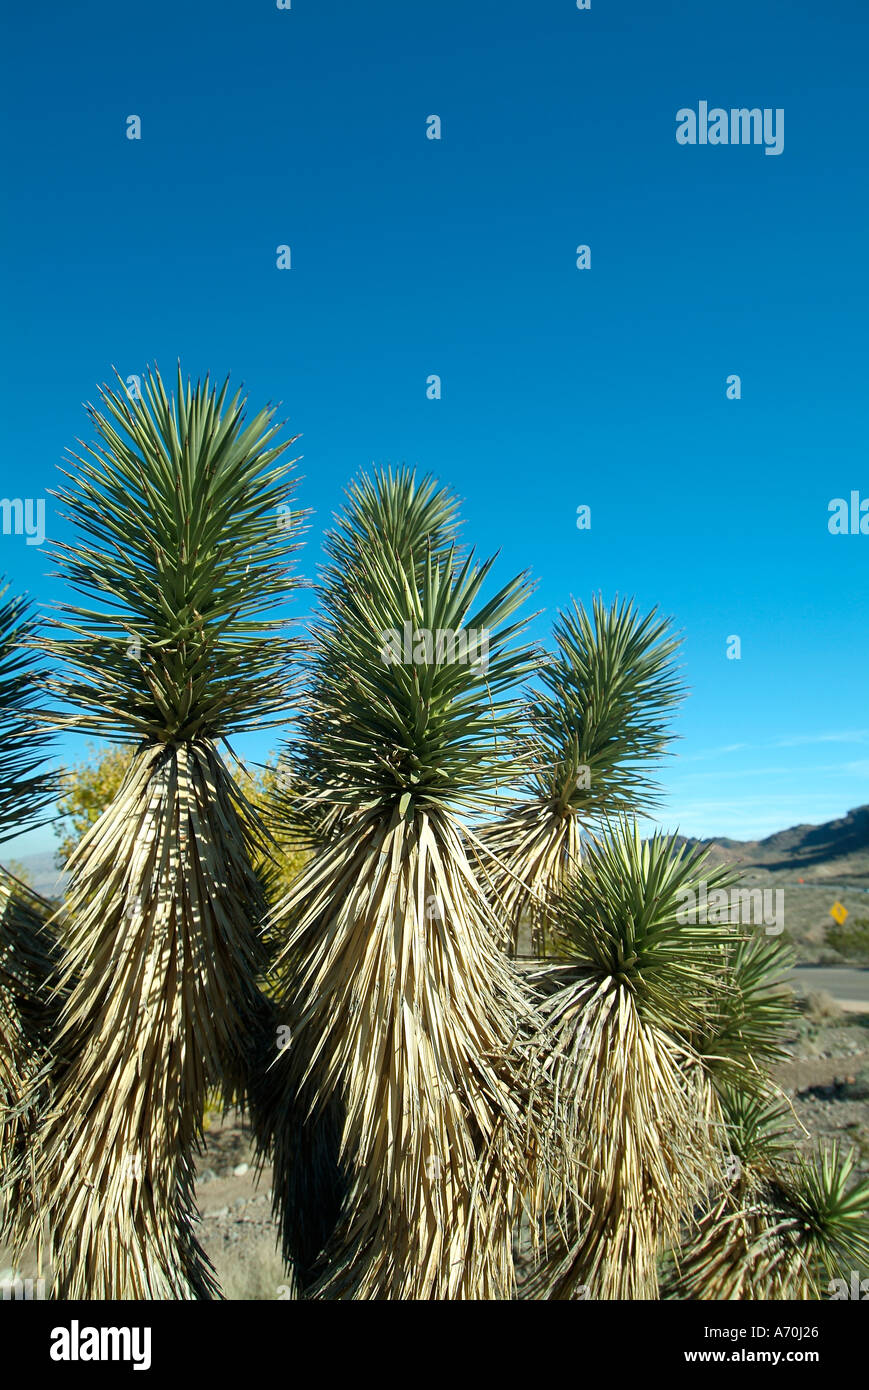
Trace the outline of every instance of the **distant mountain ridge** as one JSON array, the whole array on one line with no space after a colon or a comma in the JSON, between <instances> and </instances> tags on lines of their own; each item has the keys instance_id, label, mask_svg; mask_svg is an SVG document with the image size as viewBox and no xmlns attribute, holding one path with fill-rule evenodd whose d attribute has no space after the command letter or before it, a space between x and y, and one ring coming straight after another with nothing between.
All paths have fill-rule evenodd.
<instances>
[{"instance_id":1,"label":"distant mountain ridge","mask_svg":"<svg viewBox=\"0 0 869 1390\"><path fill-rule=\"evenodd\" d=\"M844 816L819 825L800 824L775 833L761 840L743 841L720 837L699 840L680 836L677 842L692 847L708 848L711 862L728 862L775 871L791 871L809 881L838 875L848 877L869 877L869 803L851 810Z\"/></svg>"}]
</instances>

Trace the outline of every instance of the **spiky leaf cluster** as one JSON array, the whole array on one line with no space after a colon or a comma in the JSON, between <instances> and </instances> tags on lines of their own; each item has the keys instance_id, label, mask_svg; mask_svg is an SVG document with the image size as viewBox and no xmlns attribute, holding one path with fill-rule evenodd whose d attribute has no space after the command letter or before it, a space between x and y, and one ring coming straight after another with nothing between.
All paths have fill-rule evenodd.
<instances>
[{"instance_id":1,"label":"spiky leaf cluster","mask_svg":"<svg viewBox=\"0 0 869 1390\"><path fill-rule=\"evenodd\" d=\"M426 542L422 551L396 548L386 528L373 528L352 503L326 544L331 563L321 592L322 618L313 626L314 672L309 703L301 721L302 751L297 763L301 782L313 794L355 810L398 805L403 809L490 805L493 785L519 772L510 746L522 720L516 686L536 665L532 648L514 643L528 619L513 619L532 591L526 578L516 577L488 601L481 597L495 560L477 564L471 554L462 561L440 526L435 547ZM391 507L396 486L379 481L380 506ZM409 539L423 526L405 531Z\"/></svg>"},{"instance_id":2,"label":"spiky leaf cluster","mask_svg":"<svg viewBox=\"0 0 869 1390\"><path fill-rule=\"evenodd\" d=\"M76 545L58 544L54 550L65 579L94 606L62 605L61 636L42 644L65 668L48 686L77 709L64 722L109 740L144 739L176 743L195 738L212 738L275 720L288 695L287 644L273 606L289 587L288 556L295 547L298 517L289 506L292 482L284 456L293 440L280 441L272 407L261 411L247 424L240 392L230 398L228 380L219 388L183 381L179 365L176 391L170 399L156 368L143 379L143 397L131 400L126 390L101 389L102 411L88 407L98 441L74 455L78 471L57 494L84 539Z\"/></svg>"},{"instance_id":3,"label":"spiky leaf cluster","mask_svg":"<svg viewBox=\"0 0 869 1390\"><path fill-rule=\"evenodd\" d=\"M657 1296L658 1255L678 1234L682 1213L705 1193L708 1171L717 1163L723 1144L721 1120L711 1084L686 1035L703 1021L719 957L721 927L689 921L685 905L707 880L704 853L676 848L675 837L657 835L644 843L636 827L621 821L595 842L556 900L552 919L564 963L540 970L541 1007L567 1168L571 1173L556 1236L533 1287L538 1296L570 1300L589 1290L592 1298L649 1298ZM730 881L728 871L716 870L707 878L718 885Z\"/></svg>"},{"instance_id":4,"label":"spiky leaf cluster","mask_svg":"<svg viewBox=\"0 0 869 1390\"><path fill-rule=\"evenodd\" d=\"M707 868L707 853L678 846L676 837L658 833L643 841L636 825L621 819L605 835L589 843L583 867L567 881L553 908L554 931L561 954L597 980L612 979L635 998L644 1020L683 1039L692 1021L704 1022L719 983L722 925L695 919L702 916L689 906L697 903L703 883L710 891L727 888L737 880L736 872L725 866Z\"/></svg>"},{"instance_id":5,"label":"spiky leaf cluster","mask_svg":"<svg viewBox=\"0 0 869 1390\"><path fill-rule=\"evenodd\" d=\"M376 470L371 474L363 473L347 488L346 501L324 543L327 560L322 582L347 602L365 602L365 593L357 584L360 563L372 549L382 549L404 561L424 560L429 551L440 555L457 545L460 526L458 498L429 474L417 479L415 471L404 466L394 471L390 468Z\"/></svg>"},{"instance_id":6,"label":"spiky leaf cluster","mask_svg":"<svg viewBox=\"0 0 869 1390\"><path fill-rule=\"evenodd\" d=\"M784 1031L795 1016L794 993L785 981L793 962L793 953L776 938L756 934L745 935L743 924L733 923L740 934L722 941L720 968L710 995L703 1025L689 1036L691 1043L702 1059L718 1091L729 1085L745 1095L747 1101L753 1095L763 1097L769 1090L769 1068L788 1057L783 1045Z\"/></svg>"},{"instance_id":7,"label":"spiky leaf cluster","mask_svg":"<svg viewBox=\"0 0 869 1390\"><path fill-rule=\"evenodd\" d=\"M711 1192L708 1205L676 1258L667 1291L668 1297L698 1299L813 1299L834 1294L836 1278L848 1284L851 1269L869 1269L869 1179L856 1177L854 1152L844 1153L837 1144L816 1147L812 1154L793 1154L793 1121L784 1102L723 1085L719 1092L732 1158L726 1180Z\"/></svg>"},{"instance_id":8,"label":"spiky leaf cluster","mask_svg":"<svg viewBox=\"0 0 869 1390\"><path fill-rule=\"evenodd\" d=\"M331 621L317 630L316 662L308 669L312 708L327 709L331 698L330 673L343 664L347 650L344 622L366 629L368 593L365 562L372 552L382 553L404 567L416 567L421 578L422 564L433 554L443 558L456 545L460 525L457 498L429 474L418 480L415 470L402 466L363 473L347 488L346 501L323 545L327 559L321 578L321 591L332 594ZM353 809L344 791L345 778L335 765L312 759L292 741L283 752L272 806L279 837L302 851L328 842Z\"/></svg>"},{"instance_id":9,"label":"spiky leaf cluster","mask_svg":"<svg viewBox=\"0 0 869 1390\"><path fill-rule=\"evenodd\" d=\"M33 720L36 662L32 646L38 627L26 600L20 597L7 597L8 585L0 585L0 843L32 825L56 794L55 778L43 766L50 738Z\"/></svg>"},{"instance_id":10,"label":"spiky leaf cluster","mask_svg":"<svg viewBox=\"0 0 869 1390\"><path fill-rule=\"evenodd\" d=\"M631 600L615 601L608 609L600 596L594 596L591 614L575 603L559 617L553 631L557 651L541 672L541 692L530 700L529 717L537 769L532 782L534 798L581 815L585 821L629 811L635 814L654 805L656 786L644 771L650 760L661 755L670 736L666 720L684 695L672 661L680 646L667 621L658 617L656 609L642 618ZM588 777L579 775L587 767Z\"/></svg>"},{"instance_id":11,"label":"spiky leaf cluster","mask_svg":"<svg viewBox=\"0 0 869 1390\"><path fill-rule=\"evenodd\" d=\"M651 805L655 799L655 785L645 773L649 761L663 752L668 737L665 720L683 694L672 663L680 642L654 611L642 618L631 601L616 601L607 609L598 595L593 601L591 614L575 604L561 616L554 630L556 652L542 668L540 686L530 697L522 746L533 774L525 783L522 796L507 806L484 831L481 867L506 920L505 945L518 952L521 926L526 918L537 955L546 952L549 926L547 906L581 856L583 836L590 822Z\"/></svg>"}]
</instances>

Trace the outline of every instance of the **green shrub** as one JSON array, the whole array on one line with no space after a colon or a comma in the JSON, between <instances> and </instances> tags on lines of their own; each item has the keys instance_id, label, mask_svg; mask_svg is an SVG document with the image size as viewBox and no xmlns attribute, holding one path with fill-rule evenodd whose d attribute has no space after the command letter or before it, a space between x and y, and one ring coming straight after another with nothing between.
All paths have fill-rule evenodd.
<instances>
[{"instance_id":1,"label":"green shrub","mask_svg":"<svg viewBox=\"0 0 869 1390\"><path fill-rule=\"evenodd\" d=\"M826 943L844 957L859 960L869 960L869 918L856 918L841 924L835 923L827 929Z\"/></svg>"}]
</instances>

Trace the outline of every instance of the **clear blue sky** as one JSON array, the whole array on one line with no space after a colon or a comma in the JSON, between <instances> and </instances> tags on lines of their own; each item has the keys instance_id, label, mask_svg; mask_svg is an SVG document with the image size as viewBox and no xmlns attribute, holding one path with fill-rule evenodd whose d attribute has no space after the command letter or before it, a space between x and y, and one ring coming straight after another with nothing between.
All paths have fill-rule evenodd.
<instances>
[{"instance_id":1,"label":"clear blue sky","mask_svg":"<svg viewBox=\"0 0 869 1390\"><path fill-rule=\"evenodd\" d=\"M434 6L400 0L295 0L289 12L266 0L18 5L5 22L2 427L1 496L45 496L66 447L87 428L81 405L116 364L125 377L152 361L245 382L253 404L280 399L304 454L301 502L315 511L303 567L313 572L321 533L352 474L372 461L411 462L451 483L465 500L466 534L485 554L501 547L501 576L531 567L547 622L568 596L629 594L672 615L685 634L684 674L692 693L677 724L679 756L666 767L663 823L695 835L759 836L799 821L823 821L869 800L869 536L830 536L827 503L856 489L867 498L867 140L869 13L861 0L734 0L724 7L683 0L594 0L586 13L569 0L443 0ZM785 109L785 149L676 144L676 111L699 105ZM0 536L0 570L42 602L60 597L44 550ZM725 399L728 374L742 376L742 400ZM291 245L293 269L276 269L276 246ZM592 246L591 270L575 268L577 244ZM442 400L426 399L426 377L442 376ZM125 138L129 114L142 117L142 141ZM592 507L591 531L575 528L578 504ZM726 660L726 638L741 636L742 660ZM428 115L441 116L442 140L426 139ZM64 537L49 500L49 537Z\"/></svg>"}]
</instances>

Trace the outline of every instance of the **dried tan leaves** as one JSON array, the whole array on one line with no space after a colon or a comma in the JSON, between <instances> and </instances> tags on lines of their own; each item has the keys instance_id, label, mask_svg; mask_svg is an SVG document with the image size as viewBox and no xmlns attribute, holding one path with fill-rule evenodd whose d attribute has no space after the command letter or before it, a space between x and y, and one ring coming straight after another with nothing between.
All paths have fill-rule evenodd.
<instances>
[{"instance_id":1,"label":"dried tan leaves","mask_svg":"<svg viewBox=\"0 0 869 1390\"><path fill-rule=\"evenodd\" d=\"M395 811L389 818L371 814L311 860L279 914L293 925L283 961L289 971L285 1017L293 1039L279 1062L302 1108L318 1117L337 1102L343 1112L342 1147L349 1183L341 1219L324 1253L313 1295L337 1298L446 1299L509 1297L513 1287L513 1227L522 1204L540 1202L544 1135L540 1096L527 1048L531 1025L528 1002L510 965L494 948L488 908L465 852L459 825L444 814L402 817Z\"/></svg>"},{"instance_id":2,"label":"dried tan leaves","mask_svg":"<svg viewBox=\"0 0 869 1390\"><path fill-rule=\"evenodd\" d=\"M56 1051L66 1060L58 1077L54 1108L45 1128L42 1178L49 1196L50 1241L58 1294L65 1298L134 1299L212 1297L217 1291L213 1272L194 1235L193 1164L207 1086L244 1074L250 1027L259 1005L255 978L261 961L255 935L263 903L250 864L241 807L229 777L212 746L190 744L177 747L146 746L136 755L117 798L81 842L70 863L69 918L61 932L64 981L68 986Z\"/></svg>"}]
</instances>

